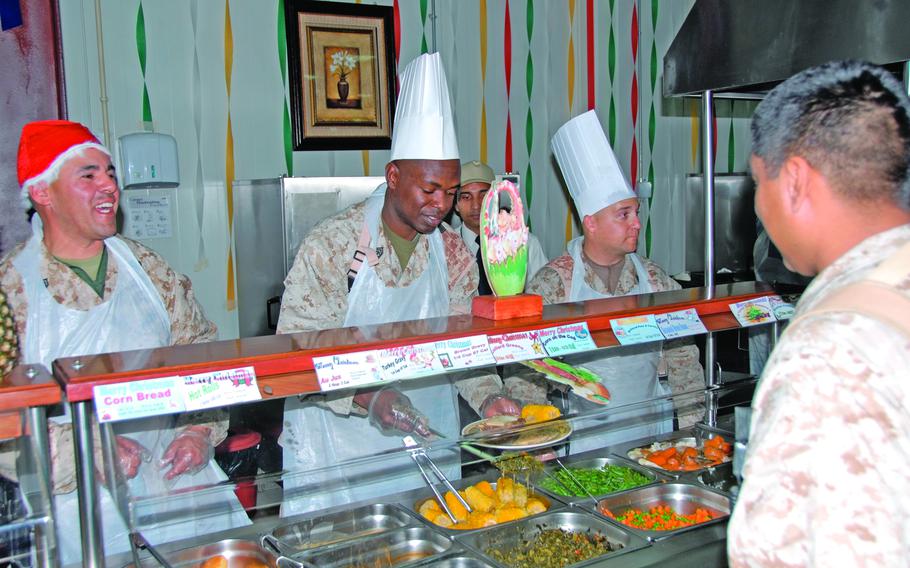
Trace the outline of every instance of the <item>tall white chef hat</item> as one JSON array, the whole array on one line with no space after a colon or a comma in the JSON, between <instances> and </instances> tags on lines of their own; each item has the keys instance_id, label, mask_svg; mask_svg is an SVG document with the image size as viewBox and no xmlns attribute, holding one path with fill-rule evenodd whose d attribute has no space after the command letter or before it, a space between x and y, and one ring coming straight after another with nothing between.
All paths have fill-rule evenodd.
<instances>
[{"instance_id":1,"label":"tall white chef hat","mask_svg":"<svg viewBox=\"0 0 910 568\"><path fill-rule=\"evenodd\" d=\"M437 160L460 159L445 72L439 53L421 55L407 65L401 75L401 87L396 108L391 150L391 160L406 159L424 159Z\"/></svg>"},{"instance_id":2,"label":"tall white chef hat","mask_svg":"<svg viewBox=\"0 0 910 568\"><path fill-rule=\"evenodd\" d=\"M626 199L637 197L623 173L602 128L595 111L591 110L570 120L556 131L551 141L551 146L578 212L581 217L594 214L604 208Z\"/></svg>"}]
</instances>

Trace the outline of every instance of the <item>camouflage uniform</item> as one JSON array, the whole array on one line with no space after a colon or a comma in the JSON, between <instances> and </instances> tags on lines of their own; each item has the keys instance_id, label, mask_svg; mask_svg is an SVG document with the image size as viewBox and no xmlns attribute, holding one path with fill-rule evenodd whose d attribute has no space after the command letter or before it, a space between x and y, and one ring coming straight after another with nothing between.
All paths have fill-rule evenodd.
<instances>
[{"instance_id":1,"label":"camouflage uniform","mask_svg":"<svg viewBox=\"0 0 910 568\"><path fill-rule=\"evenodd\" d=\"M910 363L910 342L892 326L862 314L844 311L811 314L790 326L770 357L753 400L753 416L742 489L729 527L728 549L731 566L906 566L910 555L910 492L910 382L906 379ZM795 309L798 318L839 289L861 279L910 240L910 224L869 237L822 271L806 290ZM897 289L910 299L910 266Z\"/></svg>"},{"instance_id":2,"label":"camouflage uniform","mask_svg":"<svg viewBox=\"0 0 910 568\"><path fill-rule=\"evenodd\" d=\"M699 362L698 349L692 344L691 339L678 339L665 342L662 354L669 371L669 384L674 395L705 388L704 371ZM574 264L572 257L567 253L552 261L539 271L526 288L526 293L542 295L545 304L554 304L568 302L568 297L572 287L572 275ZM682 287L675 281L660 267L650 259L640 258L649 276L649 282L655 292L677 290ZM614 296L627 295L637 284L636 270L630 258L626 257ZM704 406L700 404L678 416L680 427L687 427L702 419ZM603 294L612 294L590 266L585 264L585 282L596 291Z\"/></svg>"},{"instance_id":3,"label":"camouflage uniform","mask_svg":"<svg viewBox=\"0 0 910 568\"><path fill-rule=\"evenodd\" d=\"M126 243L148 275L160 295L171 322L171 340L173 345L205 342L217 338L216 325L207 319L195 298L190 279L175 272L159 254L137 242L118 235ZM56 301L72 309L88 310L104 302L116 288L118 273L117 263L113 255L109 255L105 281L104 298L99 297L89 285L75 274L73 270L50 255L42 242L41 249L41 271L49 291ZM55 492L66 493L75 489L74 464L72 460L72 424L49 421L54 483ZM6 255L0 263L0 285L6 292L15 323L19 346L25 345L28 308L23 281L12 262L26 244L21 243ZM211 428L210 440L215 446L227 436L228 420L226 410L185 413L178 417L178 427L194 424ZM9 452L0 457L0 474L15 479L15 465ZM97 437L95 443L96 452L101 452Z\"/></svg>"},{"instance_id":4,"label":"camouflage uniform","mask_svg":"<svg viewBox=\"0 0 910 568\"><path fill-rule=\"evenodd\" d=\"M321 222L307 236L301 245L292 268L285 279L285 287L277 329L278 333L342 328L348 308L348 273L365 218L365 200ZM465 247L458 233L444 223L440 226L448 269L449 308L452 315L470 313L472 296L476 295L478 279L476 262ZM422 236L403 271L388 240L381 229L376 250L379 260L374 269L387 287L403 287L412 284L422 273L429 259L429 246L426 238ZM502 390L502 382L496 374L485 373L480 376L460 377L455 384L461 394L476 412L487 397ZM338 414L363 413L362 409L352 403L351 393L313 396L308 399L327 406Z\"/></svg>"}]
</instances>

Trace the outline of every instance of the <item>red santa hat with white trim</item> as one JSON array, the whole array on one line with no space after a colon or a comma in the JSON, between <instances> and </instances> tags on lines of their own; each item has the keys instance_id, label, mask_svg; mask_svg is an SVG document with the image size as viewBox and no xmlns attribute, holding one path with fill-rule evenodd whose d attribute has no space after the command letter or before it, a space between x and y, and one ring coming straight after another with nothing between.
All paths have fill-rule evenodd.
<instances>
[{"instance_id":1,"label":"red santa hat with white trim","mask_svg":"<svg viewBox=\"0 0 910 568\"><path fill-rule=\"evenodd\" d=\"M47 120L28 123L23 128L18 149L17 168L18 179L21 189L22 203L26 208L30 206L29 197L29 188L36 183L51 183L56 179L60 169L66 161L89 148L95 148L110 156L111 154L91 132L88 128L79 123L61 120Z\"/></svg>"}]
</instances>

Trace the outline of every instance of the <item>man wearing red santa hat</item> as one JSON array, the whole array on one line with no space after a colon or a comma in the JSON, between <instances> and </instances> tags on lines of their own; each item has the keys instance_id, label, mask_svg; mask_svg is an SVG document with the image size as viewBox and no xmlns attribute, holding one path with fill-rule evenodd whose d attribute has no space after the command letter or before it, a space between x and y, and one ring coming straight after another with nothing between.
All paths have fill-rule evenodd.
<instances>
[{"instance_id":1,"label":"man wearing red santa hat","mask_svg":"<svg viewBox=\"0 0 910 568\"><path fill-rule=\"evenodd\" d=\"M50 368L52 361L61 357L143 349L213 340L217 332L195 299L189 278L174 272L161 256L139 243L117 235L116 219L120 191L109 151L80 123L55 120L29 123L22 129L17 166L23 204L37 210L32 219L33 236L0 260L0 285L6 291L15 321L22 364L40 363ZM224 411L182 414L175 425L173 417L154 417L116 424L118 458L132 495L145 495L227 479L212 459L212 448L226 437L227 417ZM154 523L140 529L151 542L163 542L250 523L232 492L199 498L207 503L191 503L193 495L156 505L151 518L197 507L222 508L219 513L203 519ZM75 481L72 448L69 416L51 418L52 465L57 519L76 517ZM107 553L129 549L125 527L106 492L101 491L103 534ZM59 532L64 564L78 560L79 534L70 527ZM0 474L13 475L9 468L0 466Z\"/></svg>"}]
</instances>

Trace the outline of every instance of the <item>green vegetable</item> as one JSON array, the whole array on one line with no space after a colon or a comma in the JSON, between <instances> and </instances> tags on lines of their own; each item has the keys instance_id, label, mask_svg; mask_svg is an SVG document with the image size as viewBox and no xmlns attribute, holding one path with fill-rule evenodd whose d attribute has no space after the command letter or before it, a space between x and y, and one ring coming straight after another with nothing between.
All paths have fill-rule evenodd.
<instances>
[{"instance_id":1,"label":"green vegetable","mask_svg":"<svg viewBox=\"0 0 910 568\"><path fill-rule=\"evenodd\" d=\"M488 546L485 552L488 556L510 568L561 568L620 549L623 545L619 543L611 543L606 536L596 533L571 531L562 529L547 529L539 528L539 532L533 539L523 539L516 545L509 547L501 545Z\"/></svg>"},{"instance_id":2,"label":"green vegetable","mask_svg":"<svg viewBox=\"0 0 910 568\"><path fill-rule=\"evenodd\" d=\"M611 465L607 464L601 468L568 468L571 475L561 468L551 475L557 479L548 477L541 480L540 486L549 491L560 496L585 497L589 493L593 495L602 495L645 485L651 482L648 477L628 467ZM579 487L579 482L583 488Z\"/></svg>"}]
</instances>

